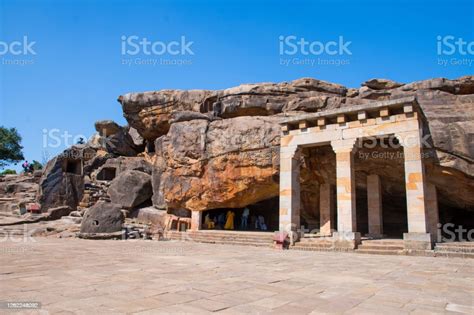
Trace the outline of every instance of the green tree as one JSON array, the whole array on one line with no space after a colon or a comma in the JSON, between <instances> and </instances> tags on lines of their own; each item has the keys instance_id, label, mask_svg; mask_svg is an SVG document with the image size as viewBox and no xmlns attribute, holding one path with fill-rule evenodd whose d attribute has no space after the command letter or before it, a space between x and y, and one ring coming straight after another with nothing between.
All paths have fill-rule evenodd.
<instances>
[{"instance_id":1,"label":"green tree","mask_svg":"<svg viewBox=\"0 0 474 315\"><path fill-rule=\"evenodd\" d=\"M31 165L33 166L31 167L35 170L41 170L43 167L41 163L35 160L33 160Z\"/></svg>"},{"instance_id":2,"label":"green tree","mask_svg":"<svg viewBox=\"0 0 474 315\"><path fill-rule=\"evenodd\" d=\"M12 163L16 163L24 159L22 151L21 141L22 139L18 132L15 128L10 128L10 129L0 126L0 167L4 168L3 167L7 165Z\"/></svg>"},{"instance_id":3,"label":"green tree","mask_svg":"<svg viewBox=\"0 0 474 315\"><path fill-rule=\"evenodd\" d=\"M9 169L7 169L5 170L1 172L0 171L0 175L13 175L17 174L15 170Z\"/></svg>"}]
</instances>

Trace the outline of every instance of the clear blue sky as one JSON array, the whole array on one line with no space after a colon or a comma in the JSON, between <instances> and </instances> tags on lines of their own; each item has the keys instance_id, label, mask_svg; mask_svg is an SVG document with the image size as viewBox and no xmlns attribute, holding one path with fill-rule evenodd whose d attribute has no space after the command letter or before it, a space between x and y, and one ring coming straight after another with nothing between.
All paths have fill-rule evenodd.
<instances>
[{"instance_id":1,"label":"clear blue sky","mask_svg":"<svg viewBox=\"0 0 474 315\"><path fill-rule=\"evenodd\" d=\"M473 42L473 1L303 1L147 1L143 0L113 1L26 1L0 0L0 41L10 43L26 36L35 43L33 48L37 55L0 55L0 125L18 128L23 138L25 158L42 161L43 129L90 136L94 131L93 123L100 119L112 119L125 124L117 97L126 92L165 89L220 89L250 82L275 81L287 81L302 77L312 77L356 87L369 78L380 77L406 82L435 77L455 78L473 73L473 65L438 65L437 36L451 36ZM121 36L136 36L154 41L170 42L184 36L191 42L194 55L177 56L190 62L190 65L122 65ZM332 56L325 54L310 58L343 59L350 63L345 65L280 65L281 56L279 49L279 36L288 36L326 43L342 37L349 42L352 55ZM22 65L3 64L2 58L32 60L33 64ZM50 154L56 154L65 147L47 148ZM473 55L462 56L457 52L453 57L474 59ZM177 58L165 54L162 58Z\"/></svg>"}]
</instances>

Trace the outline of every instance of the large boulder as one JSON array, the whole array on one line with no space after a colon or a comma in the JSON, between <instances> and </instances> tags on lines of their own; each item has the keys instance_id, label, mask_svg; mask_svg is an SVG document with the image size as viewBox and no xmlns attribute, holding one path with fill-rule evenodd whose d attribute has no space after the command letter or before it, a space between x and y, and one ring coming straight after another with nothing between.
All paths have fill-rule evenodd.
<instances>
[{"instance_id":1,"label":"large boulder","mask_svg":"<svg viewBox=\"0 0 474 315\"><path fill-rule=\"evenodd\" d=\"M144 147L143 141L141 141L135 133L135 131L132 131L132 136L129 132L129 127L123 127L116 133L109 137L105 138L105 147L106 151L116 155L123 156L135 156L139 153L143 151Z\"/></svg>"},{"instance_id":2,"label":"large boulder","mask_svg":"<svg viewBox=\"0 0 474 315\"><path fill-rule=\"evenodd\" d=\"M151 176L143 172L133 170L129 170L121 173L112 181L108 189L107 193L113 203L121 205L124 209L131 209L141 204L150 199L153 193L151 182Z\"/></svg>"},{"instance_id":3,"label":"large boulder","mask_svg":"<svg viewBox=\"0 0 474 315\"><path fill-rule=\"evenodd\" d=\"M362 83L362 86L365 86L371 89L378 90L389 89L393 89L402 86L403 84L391 80L385 79L372 79Z\"/></svg>"},{"instance_id":4,"label":"large boulder","mask_svg":"<svg viewBox=\"0 0 474 315\"><path fill-rule=\"evenodd\" d=\"M48 162L44 169L42 176L39 183L39 187L37 199L41 206L41 210L44 212L51 208L56 208L62 206L68 206L74 211L82 198L84 189L83 166L84 161L88 161L95 156L95 151L86 146L75 146L68 149Z\"/></svg>"},{"instance_id":5,"label":"large boulder","mask_svg":"<svg viewBox=\"0 0 474 315\"><path fill-rule=\"evenodd\" d=\"M152 141L158 137L167 133L169 129L169 121L173 112L178 111L192 111L199 112L201 104L205 103L205 100L213 94L213 92L201 90L189 91L181 91L165 90L157 92L130 93L120 96L118 100L122 105L124 116L127 120L130 126L134 128L146 139Z\"/></svg>"},{"instance_id":6,"label":"large boulder","mask_svg":"<svg viewBox=\"0 0 474 315\"><path fill-rule=\"evenodd\" d=\"M124 220L124 216L120 205L103 201L100 201L86 211L82 220L80 232L88 234L93 233L111 233L121 231Z\"/></svg>"},{"instance_id":7,"label":"large boulder","mask_svg":"<svg viewBox=\"0 0 474 315\"><path fill-rule=\"evenodd\" d=\"M235 87L219 91L197 90L185 91L171 90L137 93L129 93L119 97L125 117L131 127L136 128L145 139L152 141L168 132L172 122L208 118L198 113L227 118L246 116L265 116L277 114L289 110L301 110L316 111L326 107L338 107L342 102L342 98L347 92L347 88L338 84L309 78L303 78L291 82L275 83L245 84ZM177 116L175 112L182 112ZM194 116L191 112L195 112Z\"/></svg>"},{"instance_id":8,"label":"large boulder","mask_svg":"<svg viewBox=\"0 0 474 315\"><path fill-rule=\"evenodd\" d=\"M95 122L95 128L99 135L105 137L111 136L117 133L121 130L121 127L115 122L111 120L103 120Z\"/></svg>"},{"instance_id":9,"label":"large boulder","mask_svg":"<svg viewBox=\"0 0 474 315\"><path fill-rule=\"evenodd\" d=\"M153 207L147 207L138 209L130 214L130 218L139 223L144 224L150 224L158 227L164 230L168 216L167 211L157 209Z\"/></svg>"},{"instance_id":10,"label":"large boulder","mask_svg":"<svg viewBox=\"0 0 474 315\"><path fill-rule=\"evenodd\" d=\"M116 158L108 158L101 167L97 168L92 174L92 179L103 180L113 180L117 176L122 173L126 171L133 170L143 172L151 175L153 167L144 157L129 157L121 156Z\"/></svg>"}]
</instances>

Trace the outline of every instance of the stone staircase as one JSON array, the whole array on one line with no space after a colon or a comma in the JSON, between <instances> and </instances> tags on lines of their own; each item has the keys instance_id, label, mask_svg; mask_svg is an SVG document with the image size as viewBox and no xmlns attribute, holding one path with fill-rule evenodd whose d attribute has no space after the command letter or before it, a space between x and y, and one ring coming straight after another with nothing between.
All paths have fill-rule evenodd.
<instances>
[{"instance_id":1,"label":"stone staircase","mask_svg":"<svg viewBox=\"0 0 474 315\"><path fill-rule=\"evenodd\" d=\"M367 254L394 255L404 255L404 247L403 240L399 239L381 239L379 240L362 240L362 242L355 251L356 253Z\"/></svg>"},{"instance_id":2,"label":"stone staircase","mask_svg":"<svg viewBox=\"0 0 474 315\"><path fill-rule=\"evenodd\" d=\"M333 246L332 242L330 238L320 237L303 237L299 241L295 243L295 245L289 247L289 249L293 250L316 251L331 251L333 250Z\"/></svg>"},{"instance_id":3,"label":"stone staircase","mask_svg":"<svg viewBox=\"0 0 474 315\"><path fill-rule=\"evenodd\" d=\"M434 250L435 256L442 257L466 258L474 258L474 242L448 242L444 243L436 243Z\"/></svg>"},{"instance_id":4,"label":"stone staircase","mask_svg":"<svg viewBox=\"0 0 474 315\"><path fill-rule=\"evenodd\" d=\"M165 233L165 237L172 240L189 241L204 243L215 244L238 245L265 247L271 247L273 243L273 232L248 232L213 230L205 231L207 230L193 231L188 231L184 232L174 231L169 231Z\"/></svg>"},{"instance_id":5,"label":"stone staircase","mask_svg":"<svg viewBox=\"0 0 474 315\"><path fill-rule=\"evenodd\" d=\"M78 209L82 214L86 209L91 207L97 203L97 201L102 200L111 201L107 194L107 189L110 183L106 182L99 183L93 183L87 186L84 190L83 197L79 204Z\"/></svg>"}]
</instances>

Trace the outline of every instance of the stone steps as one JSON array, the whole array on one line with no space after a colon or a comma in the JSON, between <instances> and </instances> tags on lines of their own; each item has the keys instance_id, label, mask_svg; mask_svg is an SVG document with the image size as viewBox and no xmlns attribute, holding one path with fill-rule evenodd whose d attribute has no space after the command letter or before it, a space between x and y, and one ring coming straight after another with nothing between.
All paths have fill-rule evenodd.
<instances>
[{"instance_id":1,"label":"stone steps","mask_svg":"<svg viewBox=\"0 0 474 315\"><path fill-rule=\"evenodd\" d=\"M403 250L393 249L379 249L381 248L373 249L359 248L354 252L362 254L367 254L386 255L403 255L404 253L404 251Z\"/></svg>"},{"instance_id":2,"label":"stone steps","mask_svg":"<svg viewBox=\"0 0 474 315\"><path fill-rule=\"evenodd\" d=\"M326 239L318 237L303 237L300 241L295 243L294 245L289 247L289 248L293 250L314 251L332 251L333 249L333 244L331 240Z\"/></svg>"},{"instance_id":3,"label":"stone steps","mask_svg":"<svg viewBox=\"0 0 474 315\"><path fill-rule=\"evenodd\" d=\"M435 251L442 251L453 252L470 253L474 253L474 248L461 246L460 246L440 247L436 246Z\"/></svg>"},{"instance_id":4,"label":"stone steps","mask_svg":"<svg viewBox=\"0 0 474 315\"><path fill-rule=\"evenodd\" d=\"M401 255L405 254L404 249L404 245L403 240L397 240L383 239L381 240L363 240L362 242L355 251L356 253L367 254L390 255Z\"/></svg>"},{"instance_id":5,"label":"stone steps","mask_svg":"<svg viewBox=\"0 0 474 315\"><path fill-rule=\"evenodd\" d=\"M469 258L474 259L474 253L453 252L450 251L435 251L435 256L438 257L458 258Z\"/></svg>"},{"instance_id":6,"label":"stone steps","mask_svg":"<svg viewBox=\"0 0 474 315\"><path fill-rule=\"evenodd\" d=\"M387 245L369 244L363 243L357 247L359 248L357 249L372 250L404 250L404 246L402 245L395 245L389 244L391 245Z\"/></svg>"},{"instance_id":7,"label":"stone steps","mask_svg":"<svg viewBox=\"0 0 474 315\"><path fill-rule=\"evenodd\" d=\"M474 258L474 242L451 242L447 243L437 243L434 250L436 256L443 257L471 258Z\"/></svg>"},{"instance_id":8,"label":"stone steps","mask_svg":"<svg viewBox=\"0 0 474 315\"><path fill-rule=\"evenodd\" d=\"M213 231L192 231L184 232L170 231L166 233L166 237L173 240L191 241L203 243L214 244L243 245L265 247L270 247L273 243L273 233L243 232L236 232L228 231L230 232L221 231L223 232Z\"/></svg>"}]
</instances>

